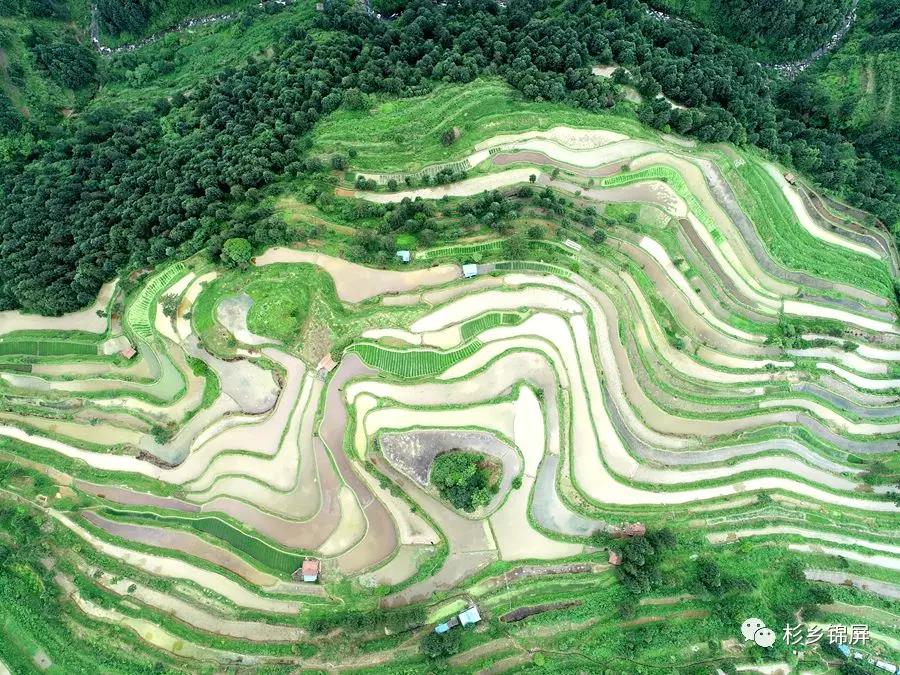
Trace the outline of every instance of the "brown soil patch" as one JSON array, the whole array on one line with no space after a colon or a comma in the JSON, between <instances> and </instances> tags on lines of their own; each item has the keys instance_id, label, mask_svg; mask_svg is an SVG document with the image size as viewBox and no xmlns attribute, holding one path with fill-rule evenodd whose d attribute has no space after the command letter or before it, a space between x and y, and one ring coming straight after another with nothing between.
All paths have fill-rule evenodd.
<instances>
[{"instance_id":1,"label":"brown soil patch","mask_svg":"<svg viewBox=\"0 0 900 675\"><path fill-rule=\"evenodd\" d=\"M609 565L592 563L571 563L563 564L542 566L538 565L526 565L515 568L501 575L484 579L477 584L479 588L488 591L506 587L511 583L522 581L530 578L557 575L583 574L600 573L609 569Z\"/></svg>"},{"instance_id":2,"label":"brown soil patch","mask_svg":"<svg viewBox=\"0 0 900 675\"><path fill-rule=\"evenodd\" d=\"M604 177L613 175L622 172L628 161L620 161L598 167L578 167L551 158L541 152L533 151L520 151L518 152L501 152L492 156L492 160L495 165L502 166L517 163L524 163L555 167L573 174L589 177Z\"/></svg>"},{"instance_id":3,"label":"brown soil patch","mask_svg":"<svg viewBox=\"0 0 900 675\"><path fill-rule=\"evenodd\" d=\"M518 648L516 643L511 638L503 638L483 644L449 658L449 662L452 666L457 667L467 664L493 654L500 652Z\"/></svg>"},{"instance_id":4,"label":"brown soil patch","mask_svg":"<svg viewBox=\"0 0 900 675\"><path fill-rule=\"evenodd\" d=\"M314 206L305 203L292 196L283 196L276 201L275 208L282 211L285 221L289 224L295 225L310 224L346 235L354 235L357 230L352 227L331 222L320 217L318 210Z\"/></svg>"}]
</instances>

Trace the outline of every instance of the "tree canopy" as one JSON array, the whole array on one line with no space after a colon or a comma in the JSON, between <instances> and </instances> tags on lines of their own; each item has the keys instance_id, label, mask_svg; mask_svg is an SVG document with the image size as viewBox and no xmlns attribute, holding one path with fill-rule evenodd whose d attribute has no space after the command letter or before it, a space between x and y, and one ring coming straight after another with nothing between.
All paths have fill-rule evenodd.
<instances>
[{"instance_id":1,"label":"tree canopy","mask_svg":"<svg viewBox=\"0 0 900 675\"><path fill-rule=\"evenodd\" d=\"M478 453L451 451L437 456L433 463L430 474L430 481L438 490L441 495L457 508L469 512L487 505L498 489L486 458Z\"/></svg>"}]
</instances>

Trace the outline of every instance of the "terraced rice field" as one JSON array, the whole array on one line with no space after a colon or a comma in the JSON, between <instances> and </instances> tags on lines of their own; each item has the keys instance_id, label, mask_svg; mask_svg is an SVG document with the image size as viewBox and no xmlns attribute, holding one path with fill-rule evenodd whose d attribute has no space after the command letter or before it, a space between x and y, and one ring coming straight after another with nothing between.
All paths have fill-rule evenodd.
<instances>
[{"instance_id":1,"label":"terraced rice field","mask_svg":"<svg viewBox=\"0 0 900 675\"><path fill-rule=\"evenodd\" d=\"M601 127L602 117L577 114L572 122L596 123L596 130L545 125L553 109L548 103L452 150L433 148L418 160L403 147L379 168L378 144L358 127L355 113L341 113L320 126L315 143L358 135L358 169L417 172L434 160L459 161L471 149L485 154L483 173L455 187L478 195L484 183L512 190L534 173L538 188L597 209L646 206L666 217L609 224L599 244L590 229L576 232L577 248L550 241L532 246L524 259L505 261L502 241L435 248L416 258L417 262L485 254L475 282L446 265L401 271L366 268L319 253L277 248L257 257L252 290L294 322L255 321L235 270L211 286L210 262L184 261L158 271L131 293L122 329L140 348L133 364L78 371L78 357L93 355L88 343L51 337L0 341L1 355L53 356L72 365L70 374L4 372L4 390L17 398L0 423L0 451L6 460L52 480L40 501L23 481L2 488L46 513L66 543L59 581L90 620L123 627L156 650L223 668L236 663L310 665L298 651L257 639L262 621L293 639L325 617L423 604L431 616L476 598L492 621L520 606L549 607L563 595L616 594L612 574L582 580L571 570L535 583L516 582L526 563L542 569L566 558L605 568L606 552L592 547L626 523L675 527L697 548L732 551L765 568L765 556L795 555L825 581L833 572L890 583L899 568L900 512L889 491L900 443L900 330L891 290L891 256L872 242L888 240L859 222L856 240L795 209L801 194L777 185L763 159L735 149L689 148L654 137L629 138L629 124ZM482 513L453 509L426 480L432 457L484 437L503 467L502 491ZM689 594L658 604L627 627L710 616ZM463 107L474 115L488 115L476 99L461 101L449 94L422 122L441 127ZM367 659L414 658L379 623ZM309 357L303 341L324 335L338 344L336 366ZM527 150L529 160L512 184L491 158ZM134 579L140 616L103 594L117 594L119 578ZM301 314L280 296L295 286L275 281L293 268L305 290ZM291 577L307 557L321 561L320 584L304 584ZM69 403L93 421L47 417L45 402ZM174 321L164 316L158 303L167 292L183 298ZM380 441L416 432L417 442L383 453ZM249 402L241 392L262 382L273 392ZM104 570L117 581L92 582L83 569ZM357 198L390 201L400 193L358 192ZM195 331L216 336L216 357ZM425 186L410 195L427 199L439 196ZM597 182L591 171L616 166ZM481 662L473 651L460 664ZM548 165L567 167L554 178Z\"/></svg>"}]
</instances>

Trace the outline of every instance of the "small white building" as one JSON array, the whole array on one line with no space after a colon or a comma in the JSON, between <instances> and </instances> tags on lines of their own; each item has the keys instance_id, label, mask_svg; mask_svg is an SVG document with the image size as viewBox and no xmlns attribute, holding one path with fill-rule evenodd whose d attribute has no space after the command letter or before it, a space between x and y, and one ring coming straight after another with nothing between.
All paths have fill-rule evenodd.
<instances>
[{"instance_id":1,"label":"small white building","mask_svg":"<svg viewBox=\"0 0 900 675\"><path fill-rule=\"evenodd\" d=\"M463 264L462 267L462 271L464 278L472 278L478 275L478 268L477 264Z\"/></svg>"},{"instance_id":2,"label":"small white building","mask_svg":"<svg viewBox=\"0 0 900 675\"><path fill-rule=\"evenodd\" d=\"M574 251L579 252L582 250L582 246L576 242L570 239L566 239L563 243L567 247Z\"/></svg>"}]
</instances>

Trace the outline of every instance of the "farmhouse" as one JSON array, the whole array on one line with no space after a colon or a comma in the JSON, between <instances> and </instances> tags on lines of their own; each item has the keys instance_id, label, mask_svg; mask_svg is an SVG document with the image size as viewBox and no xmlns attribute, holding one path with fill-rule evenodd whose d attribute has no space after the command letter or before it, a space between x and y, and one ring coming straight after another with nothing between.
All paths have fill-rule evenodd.
<instances>
[{"instance_id":1,"label":"farmhouse","mask_svg":"<svg viewBox=\"0 0 900 675\"><path fill-rule=\"evenodd\" d=\"M395 255L403 263L409 263L411 260L411 252L408 250L398 250Z\"/></svg>"},{"instance_id":2,"label":"farmhouse","mask_svg":"<svg viewBox=\"0 0 900 675\"><path fill-rule=\"evenodd\" d=\"M466 264L462 265L463 278L472 278L478 275L478 266L475 264Z\"/></svg>"},{"instance_id":3,"label":"farmhouse","mask_svg":"<svg viewBox=\"0 0 900 675\"><path fill-rule=\"evenodd\" d=\"M790 184L792 185L796 185L797 181L796 176L792 173L788 172L783 174L784 179Z\"/></svg>"},{"instance_id":4,"label":"farmhouse","mask_svg":"<svg viewBox=\"0 0 900 675\"><path fill-rule=\"evenodd\" d=\"M457 626L466 626L475 624L481 621L481 617L479 611L476 605L472 605L461 613L440 624L435 627L435 632L440 633L445 633L453 628Z\"/></svg>"},{"instance_id":5,"label":"farmhouse","mask_svg":"<svg viewBox=\"0 0 900 675\"><path fill-rule=\"evenodd\" d=\"M300 581L308 583L314 583L318 580L320 569L320 561L313 559L306 559L300 568L293 573L292 577L294 581Z\"/></svg>"},{"instance_id":6,"label":"farmhouse","mask_svg":"<svg viewBox=\"0 0 900 675\"><path fill-rule=\"evenodd\" d=\"M129 346L119 351L119 354L123 357L127 359L132 359L137 353L136 349L130 345Z\"/></svg>"}]
</instances>

